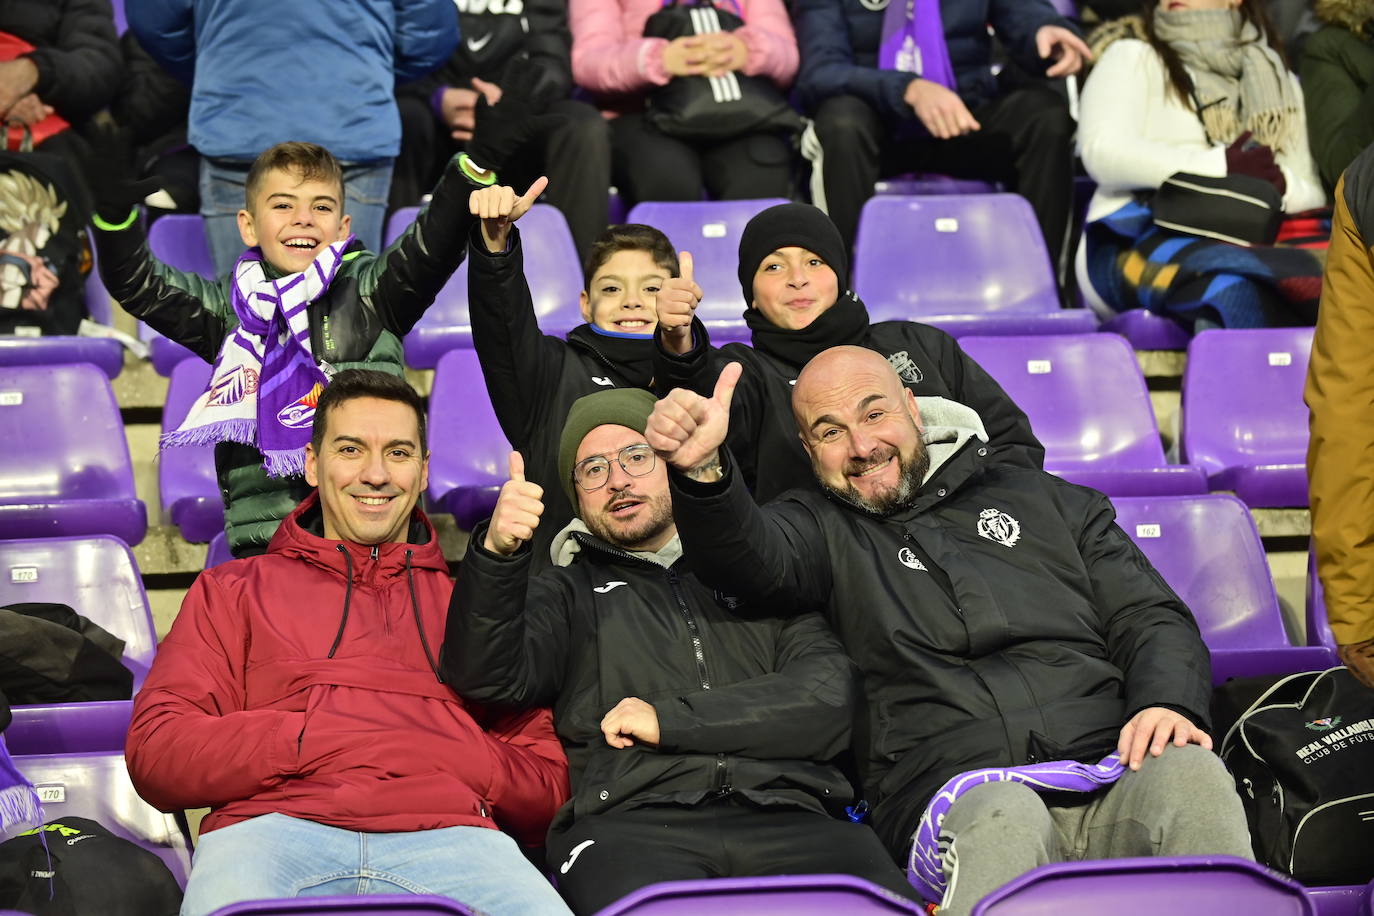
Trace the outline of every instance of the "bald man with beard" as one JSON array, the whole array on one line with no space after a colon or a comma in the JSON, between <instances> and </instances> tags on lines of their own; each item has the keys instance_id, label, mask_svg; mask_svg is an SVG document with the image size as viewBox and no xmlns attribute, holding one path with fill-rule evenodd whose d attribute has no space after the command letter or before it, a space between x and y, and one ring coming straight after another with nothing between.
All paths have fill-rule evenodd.
<instances>
[{"instance_id":1,"label":"bald man with beard","mask_svg":"<svg viewBox=\"0 0 1374 916\"><path fill-rule=\"evenodd\" d=\"M799 376L793 399L793 416L821 489L792 491L762 509L754 505L723 447L737 368L724 370L711 398L678 389L656 404L645 439L668 462L678 533L708 583L746 600L824 614L859 667L865 704L855 727L855 752L875 827L895 858L907 862L943 913L966 914L982 896L1033 867L1058 860L1148 855L1223 854L1252 857L1244 816L1230 777L1212 751L1208 730L1209 658L1191 614L1121 529L1105 496L1037 470L1000 463L989 452L977 416L962 404L913 396L881 354L860 347L836 347L817 355Z\"/></svg>"}]
</instances>

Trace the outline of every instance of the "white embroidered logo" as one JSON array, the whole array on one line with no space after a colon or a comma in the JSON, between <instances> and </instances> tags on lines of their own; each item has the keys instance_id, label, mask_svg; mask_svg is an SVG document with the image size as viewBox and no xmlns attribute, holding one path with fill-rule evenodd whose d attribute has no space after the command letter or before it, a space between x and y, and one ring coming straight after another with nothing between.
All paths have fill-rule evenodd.
<instances>
[{"instance_id":1,"label":"white embroidered logo","mask_svg":"<svg viewBox=\"0 0 1374 916\"><path fill-rule=\"evenodd\" d=\"M1020 526L1019 522L1007 514L994 508L982 509L977 526L978 535L1001 544L1009 548L1016 544L1020 536Z\"/></svg>"},{"instance_id":2,"label":"white embroidered logo","mask_svg":"<svg viewBox=\"0 0 1374 916\"><path fill-rule=\"evenodd\" d=\"M914 553L911 549L904 547L899 550L898 557L899 561L905 566L913 570L922 571L929 571L924 564Z\"/></svg>"},{"instance_id":3,"label":"white embroidered logo","mask_svg":"<svg viewBox=\"0 0 1374 916\"><path fill-rule=\"evenodd\" d=\"M488 44L492 37L492 33L489 32L480 39L476 39L469 37L467 40L467 45L470 52L474 54L478 53Z\"/></svg>"},{"instance_id":4,"label":"white embroidered logo","mask_svg":"<svg viewBox=\"0 0 1374 916\"><path fill-rule=\"evenodd\" d=\"M593 591L599 594L606 594L618 587L627 585L627 582L618 580L614 581L610 581L600 586L593 588Z\"/></svg>"},{"instance_id":5,"label":"white embroidered logo","mask_svg":"<svg viewBox=\"0 0 1374 916\"><path fill-rule=\"evenodd\" d=\"M568 859L560 865L560 873L567 874L570 869L583 851L595 843L595 840L591 839L583 841L573 848Z\"/></svg>"},{"instance_id":6,"label":"white embroidered logo","mask_svg":"<svg viewBox=\"0 0 1374 916\"><path fill-rule=\"evenodd\" d=\"M923 372L910 358L907 351L899 351L888 356L887 360L903 381L913 385L923 381Z\"/></svg>"},{"instance_id":7,"label":"white embroidered logo","mask_svg":"<svg viewBox=\"0 0 1374 916\"><path fill-rule=\"evenodd\" d=\"M591 379L594 383L600 386L614 387L613 381L608 377L604 377L592 376Z\"/></svg>"}]
</instances>

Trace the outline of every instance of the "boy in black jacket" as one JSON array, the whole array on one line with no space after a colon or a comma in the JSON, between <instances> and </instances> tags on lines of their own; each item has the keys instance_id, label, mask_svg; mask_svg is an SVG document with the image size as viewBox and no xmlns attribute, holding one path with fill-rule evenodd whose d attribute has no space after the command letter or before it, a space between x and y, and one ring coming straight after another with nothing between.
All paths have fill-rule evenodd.
<instances>
[{"instance_id":1,"label":"boy in black jacket","mask_svg":"<svg viewBox=\"0 0 1374 916\"><path fill-rule=\"evenodd\" d=\"M657 299L662 291L676 289L681 296L701 295L690 279L680 279L678 257L667 237L644 224L608 226L596 240L586 264L581 310L586 323L571 330L566 340L541 334L524 271L521 237L514 225L530 208L546 184L541 178L519 198L511 187L491 187L472 196L472 215L481 217L480 231L474 230L469 247L469 312L474 343L498 420L510 444L523 454L528 479L547 488L544 524L534 537L532 562L535 572L549 565L548 547L552 539L573 517L573 508L556 485L558 434L569 409L578 398L606 388L648 388L652 381ZM697 321L698 336L705 333Z\"/></svg>"},{"instance_id":2,"label":"boy in black jacket","mask_svg":"<svg viewBox=\"0 0 1374 916\"><path fill-rule=\"evenodd\" d=\"M847 746L855 696L852 668L834 636L815 613L784 617L762 606L747 608L701 584L682 552L672 517L666 468L642 435L655 398L643 390L613 390L581 397L569 413L559 448L560 483L580 514L559 536L560 567L531 578L529 541L540 524L543 489L525 480L518 452L491 521L475 530L451 602L441 667L445 680L467 699L523 706L554 705L556 729L568 753L574 797L557 815L549 835L548 861L566 898L578 913L594 912L638 887L664 880L816 872L856 874L904 898L914 893L869 828L834 817L851 799L851 787L829 760Z\"/></svg>"}]
</instances>

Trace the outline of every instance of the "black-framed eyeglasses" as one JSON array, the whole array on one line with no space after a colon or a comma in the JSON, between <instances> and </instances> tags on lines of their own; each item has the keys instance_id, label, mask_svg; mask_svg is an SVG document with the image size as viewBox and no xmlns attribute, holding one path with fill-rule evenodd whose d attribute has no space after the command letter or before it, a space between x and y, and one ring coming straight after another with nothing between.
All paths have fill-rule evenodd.
<instances>
[{"instance_id":1,"label":"black-framed eyeglasses","mask_svg":"<svg viewBox=\"0 0 1374 916\"><path fill-rule=\"evenodd\" d=\"M582 489L589 492L596 491L604 486L610 475L610 459L604 455L597 455L585 459L574 466L572 475L575 483ZM624 447L615 455L616 461L627 474L633 477L642 477L653 471L656 463L656 455L653 449L645 442Z\"/></svg>"}]
</instances>

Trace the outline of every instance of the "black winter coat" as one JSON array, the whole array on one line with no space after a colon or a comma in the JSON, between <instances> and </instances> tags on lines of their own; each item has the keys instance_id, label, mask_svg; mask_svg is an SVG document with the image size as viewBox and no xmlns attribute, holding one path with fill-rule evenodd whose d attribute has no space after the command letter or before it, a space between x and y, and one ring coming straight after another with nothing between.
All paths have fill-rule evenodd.
<instances>
[{"instance_id":1,"label":"black winter coat","mask_svg":"<svg viewBox=\"0 0 1374 916\"><path fill-rule=\"evenodd\" d=\"M674 387L688 388L709 397L721 369L730 361L741 361L744 370L734 394L727 445L755 499L762 504L796 487L815 488L814 471L800 441L791 409L792 387L804 364L793 363L757 345L753 347L732 343L714 351L698 332L694 349L680 358L657 346L655 387L661 394ZM1044 449L1033 433L1026 415L987 372L966 354L951 335L931 326L909 321L888 321L872 324L856 343L881 353L896 365L906 387L916 395L944 397L968 406L979 414L998 459L1036 469L1043 465Z\"/></svg>"},{"instance_id":2,"label":"black winter coat","mask_svg":"<svg viewBox=\"0 0 1374 916\"><path fill-rule=\"evenodd\" d=\"M848 93L861 98L888 120L910 120L915 116L902 95L914 75L899 71L877 69L885 9L874 10L870 0L797 0L793 14L801 59L797 85L804 107L812 111L827 98ZM1049 0L940 0L940 13L958 93L971 110L998 96L997 81L992 71L993 47L988 31L989 24L1014 61L1031 74L1042 74L1048 63L1039 58L1034 35L1043 25L1058 25L1078 31L1055 11Z\"/></svg>"},{"instance_id":3,"label":"black winter coat","mask_svg":"<svg viewBox=\"0 0 1374 916\"><path fill-rule=\"evenodd\" d=\"M534 91L537 98L545 102L568 98L573 88L570 57L571 41L565 0L457 0L461 39L457 50L439 69L429 75L400 87L400 92L428 97L438 87L470 88L471 78L476 77L502 85L511 66L534 70L538 76Z\"/></svg>"},{"instance_id":4,"label":"black winter coat","mask_svg":"<svg viewBox=\"0 0 1374 916\"><path fill-rule=\"evenodd\" d=\"M59 115L73 123L82 122L111 102L120 88L122 65L110 0L8 0L0 6L0 30L14 35L33 45L36 50L28 54L38 70L38 79L34 91L43 102L54 107Z\"/></svg>"},{"instance_id":5,"label":"black winter coat","mask_svg":"<svg viewBox=\"0 0 1374 916\"><path fill-rule=\"evenodd\" d=\"M669 569L627 554L585 533L574 534L582 549L571 565L531 577L529 547L506 559L482 549L486 523L474 530L452 597L440 665L445 681L466 699L522 707L553 706L556 729L568 754L573 797L555 819L553 830L564 830L575 818L653 803L695 804L705 798L737 792L754 802L837 814L852 797L852 787L829 761L849 745L854 698L853 666L825 622L815 612L784 616L725 597L702 584L683 559ZM603 716L625 697L637 697L656 706L661 736L659 747L610 748L599 728Z\"/></svg>"},{"instance_id":6,"label":"black winter coat","mask_svg":"<svg viewBox=\"0 0 1374 916\"><path fill-rule=\"evenodd\" d=\"M1120 729L1133 713L1152 706L1172 707L1206 730L1210 685L1209 657L1191 613L1117 524L1107 497L1040 471L990 462L983 443L970 439L920 489L914 507L877 519L814 491L798 491L762 509L753 503L732 470L720 484L699 484L673 473L674 511L683 545L711 584L750 603L823 611L861 671L867 717L855 725L855 745L865 797L874 805L874 826L895 857L902 857L930 797L948 778L972 769L1071 758L1096 760L1114 748Z\"/></svg>"}]
</instances>

